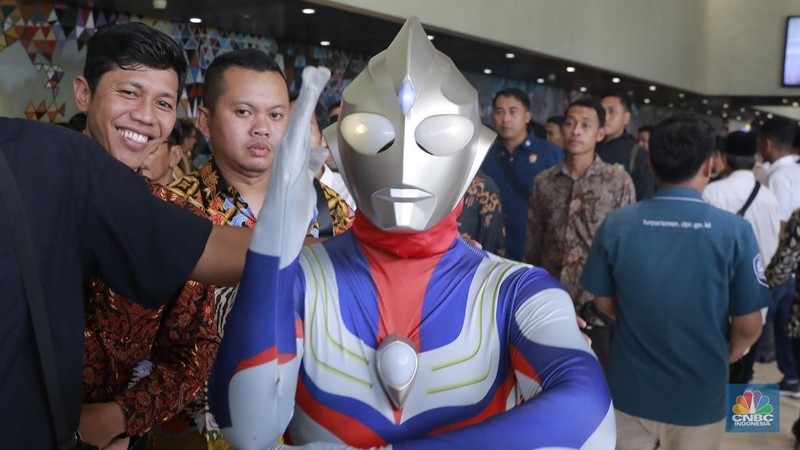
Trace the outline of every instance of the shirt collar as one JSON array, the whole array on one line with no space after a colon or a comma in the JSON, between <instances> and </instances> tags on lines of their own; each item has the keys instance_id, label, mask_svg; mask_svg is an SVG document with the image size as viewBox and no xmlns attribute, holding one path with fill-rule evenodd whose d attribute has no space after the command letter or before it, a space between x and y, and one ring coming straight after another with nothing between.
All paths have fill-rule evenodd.
<instances>
[{"instance_id":1,"label":"shirt collar","mask_svg":"<svg viewBox=\"0 0 800 450\"><path fill-rule=\"evenodd\" d=\"M664 187L658 189L654 197L656 199L667 199L671 198L688 199L694 199L703 202L702 193L692 188L678 187Z\"/></svg>"},{"instance_id":2,"label":"shirt collar","mask_svg":"<svg viewBox=\"0 0 800 450\"><path fill-rule=\"evenodd\" d=\"M727 178L730 179L735 179L745 181L755 181L755 177L754 173L750 170L736 170L730 174Z\"/></svg>"},{"instance_id":3,"label":"shirt collar","mask_svg":"<svg viewBox=\"0 0 800 450\"><path fill-rule=\"evenodd\" d=\"M593 175L599 172L600 168L604 163L599 155L600 154L595 153L595 157L593 161L586 171L583 176L576 178L573 177L569 172L565 162L561 162L561 167L559 173L573 179L577 179Z\"/></svg>"},{"instance_id":4,"label":"shirt collar","mask_svg":"<svg viewBox=\"0 0 800 450\"><path fill-rule=\"evenodd\" d=\"M774 172L781 167L788 166L796 163L799 155L790 154L792 155L786 155L778 159L771 164L767 172L769 174Z\"/></svg>"}]
</instances>

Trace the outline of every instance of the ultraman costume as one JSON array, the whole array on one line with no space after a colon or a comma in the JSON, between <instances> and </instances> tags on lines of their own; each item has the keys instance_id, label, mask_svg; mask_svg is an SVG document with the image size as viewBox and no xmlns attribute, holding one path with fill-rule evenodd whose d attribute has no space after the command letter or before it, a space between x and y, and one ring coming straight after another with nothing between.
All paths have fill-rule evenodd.
<instances>
[{"instance_id":1,"label":"ultraman costume","mask_svg":"<svg viewBox=\"0 0 800 450\"><path fill-rule=\"evenodd\" d=\"M353 229L339 237L301 249L305 227L312 217L314 204L306 137L311 110L330 73L325 69L305 68L302 91L281 146L277 149L268 195L255 229L243 277L210 382L211 406L227 440L243 450L272 447L285 430L287 442L309 448L375 447L424 449L445 448L613 448L615 444L614 410L599 364L577 328L572 301L560 285L544 270L495 257L461 241L455 223L462 197L495 136L480 123L476 93L446 56L434 49L417 19L409 19L388 49L373 58L367 67L344 92L341 119L324 132L359 209Z\"/></svg>"}]
</instances>

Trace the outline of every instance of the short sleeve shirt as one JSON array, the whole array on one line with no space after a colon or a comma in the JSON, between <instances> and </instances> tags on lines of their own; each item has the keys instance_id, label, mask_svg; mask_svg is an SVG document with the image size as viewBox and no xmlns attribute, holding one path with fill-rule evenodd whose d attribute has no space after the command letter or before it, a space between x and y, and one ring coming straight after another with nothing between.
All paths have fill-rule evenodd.
<instances>
[{"instance_id":1,"label":"short sleeve shirt","mask_svg":"<svg viewBox=\"0 0 800 450\"><path fill-rule=\"evenodd\" d=\"M654 198L611 212L598 230L580 280L585 289L599 296L617 296L617 319L612 343L609 385L616 408L631 415L655 421L687 426L697 426L722 420L725 414L725 389L728 377L728 345L729 317L749 314L768 305L769 296L757 245L751 227L744 219L704 203L699 191L683 188L660 189ZM679 392L681 401L673 401Z\"/></svg>"}]
</instances>

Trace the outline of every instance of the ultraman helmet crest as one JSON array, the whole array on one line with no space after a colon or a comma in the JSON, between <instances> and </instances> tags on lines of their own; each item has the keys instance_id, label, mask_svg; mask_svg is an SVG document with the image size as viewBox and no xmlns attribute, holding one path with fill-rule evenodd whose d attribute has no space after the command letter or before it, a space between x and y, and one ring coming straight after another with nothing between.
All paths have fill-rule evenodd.
<instances>
[{"instance_id":1,"label":"ultraman helmet crest","mask_svg":"<svg viewBox=\"0 0 800 450\"><path fill-rule=\"evenodd\" d=\"M431 228L447 216L457 205L475 174L496 135L480 122L477 91L470 85L448 57L434 48L417 18L410 18L388 48L371 59L366 69L344 90L339 121L323 131L339 169L361 213L375 225L384 230L422 231Z\"/></svg>"}]
</instances>

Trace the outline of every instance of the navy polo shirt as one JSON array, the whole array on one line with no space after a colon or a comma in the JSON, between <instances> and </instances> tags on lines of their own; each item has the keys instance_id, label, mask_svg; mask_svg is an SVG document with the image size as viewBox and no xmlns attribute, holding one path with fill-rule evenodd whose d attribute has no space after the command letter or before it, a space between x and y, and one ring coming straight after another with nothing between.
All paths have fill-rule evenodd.
<instances>
[{"instance_id":1,"label":"navy polo shirt","mask_svg":"<svg viewBox=\"0 0 800 450\"><path fill-rule=\"evenodd\" d=\"M516 147L512 153L508 152L501 140L497 139L489 151L480 169L494 179L500 190L506 229L506 257L521 262L525 252L525 245L529 199L535 177L544 170L564 160L564 154L562 149L531 133L526 140ZM515 191L511 182L506 175L501 162L504 158L508 162L513 172L525 188L527 194L523 197Z\"/></svg>"},{"instance_id":2,"label":"navy polo shirt","mask_svg":"<svg viewBox=\"0 0 800 450\"><path fill-rule=\"evenodd\" d=\"M722 420L725 415L725 390L728 380L728 347L729 317L749 314L768 305L769 296L757 245L751 226L744 219L705 203L697 190L684 188L666 188L658 191L655 197L617 210L609 214L597 232L580 280L586 289L598 296L617 296L617 320L611 351L609 385L616 408L631 415L651 420L685 426L697 426Z\"/></svg>"}]
</instances>

